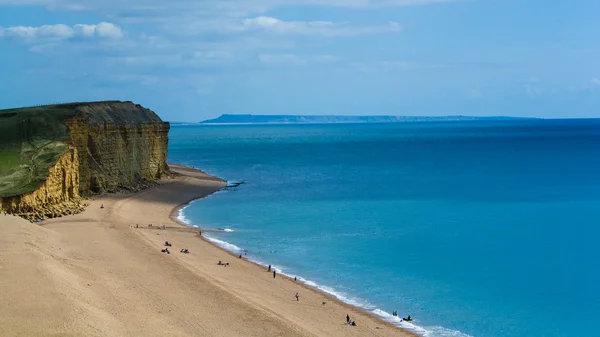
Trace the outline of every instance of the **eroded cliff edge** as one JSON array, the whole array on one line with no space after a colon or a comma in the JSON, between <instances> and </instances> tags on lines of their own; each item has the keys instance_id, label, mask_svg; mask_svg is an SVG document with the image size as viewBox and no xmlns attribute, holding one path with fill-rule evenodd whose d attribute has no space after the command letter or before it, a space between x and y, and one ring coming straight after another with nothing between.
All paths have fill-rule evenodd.
<instances>
[{"instance_id":1,"label":"eroded cliff edge","mask_svg":"<svg viewBox=\"0 0 600 337\"><path fill-rule=\"evenodd\" d=\"M76 103L55 106L39 107L47 110L58 109L66 116L61 122L66 128L66 138L59 140L67 145L51 164L44 181L32 191L17 195L3 196L0 200L0 209L32 219L52 217L79 212L82 208L82 198L100 193L117 191L121 189L131 190L146 186L169 172L166 162L167 154L169 123L163 121L152 111L131 102L110 101L110 102ZM33 168L38 167L42 156L33 156ZM29 140L30 143L42 142Z\"/></svg>"}]
</instances>

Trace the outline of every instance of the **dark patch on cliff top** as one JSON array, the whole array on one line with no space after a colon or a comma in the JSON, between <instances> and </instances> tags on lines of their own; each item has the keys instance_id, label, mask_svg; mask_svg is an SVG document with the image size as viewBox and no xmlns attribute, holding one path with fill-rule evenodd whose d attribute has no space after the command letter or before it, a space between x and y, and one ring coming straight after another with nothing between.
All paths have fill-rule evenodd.
<instances>
[{"instance_id":1,"label":"dark patch on cliff top","mask_svg":"<svg viewBox=\"0 0 600 337\"><path fill-rule=\"evenodd\" d=\"M120 125L161 122L160 118L152 111L130 102L112 101L81 102L0 110L0 198L19 195L33 192L44 183L49 173L49 169L68 149L69 136L66 121L75 118L85 118L92 124L99 124L112 123Z\"/></svg>"}]
</instances>

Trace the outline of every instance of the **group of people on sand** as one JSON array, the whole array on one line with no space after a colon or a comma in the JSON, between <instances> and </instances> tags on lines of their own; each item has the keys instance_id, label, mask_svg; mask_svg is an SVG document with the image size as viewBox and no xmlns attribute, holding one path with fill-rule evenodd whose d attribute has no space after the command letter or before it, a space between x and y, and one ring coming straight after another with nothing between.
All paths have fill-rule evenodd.
<instances>
[{"instance_id":1,"label":"group of people on sand","mask_svg":"<svg viewBox=\"0 0 600 337\"><path fill-rule=\"evenodd\" d=\"M228 267L227 266L230 264L228 263L224 263L220 260L219 260L217 265L222 266Z\"/></svg>"},{"instance_id":2,"label":"group of people on sand","mask_svg":"<svg viewBox=\"0 0 600 337\"><path fill-rule=\"evenodd\" d=\"M350 317L347 313L346 320L346 324L348 324L350 326L357 326L355 321L350 319Z\"/></svg>"},{"instance_id":3,"label":"group of people on sand","mask_svg":"<svg viewBox=\"0 0 600 337\"><path fill-rule=\"evenodd\" d=\"M168 248L166 248L161 250L161 252L168 254L170 254L168 247L172 247L172 243L168 242L170 241L165 241L164 246ZM188 249L186 248L184 248L180 250L181 253L188 254L190 253Z\"/></svg>"}]
</instances>

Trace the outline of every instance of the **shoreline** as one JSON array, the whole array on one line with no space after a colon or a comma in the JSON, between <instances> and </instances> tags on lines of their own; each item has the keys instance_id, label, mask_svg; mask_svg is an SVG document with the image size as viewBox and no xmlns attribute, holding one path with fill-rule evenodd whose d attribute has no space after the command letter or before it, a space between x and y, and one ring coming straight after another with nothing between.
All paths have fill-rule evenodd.
<instances>
[{"instance_id":1,"label":"shoreline","mask_svg":"<svg viewBox=\"0 0 600 337\"><path fill-rule=\"evenodd\" d=\"M392 328L397 329L410 334L410 336L421 336L427 331L419 326L413 326L416 328L409 328L403 327L386 320L382 317L371 311L361 306L348 303L335 295L318 288L318 284L302 277L297 275L299 281L294 281L292 276L285 274L281 274L278 270L278 275L289 281L299 285L309 291L317 292L333 301L337 302L341 305L350 309L359 310L364 314L369 316ZM195 225L199 227L193 227L179 219L179 213L188 207L194 202L207 198L216 193L227 189L227 185L209 194L192 199L173 208L168 217L181 226L206 233L220 233L223 231L209 229L201 227L199 223ZM239 260L239 255L223 247L201 234L200 239L205 242ZM169 166L181 167L200 172L226 183L227 181L219 177L207 173L199 169L180 164L169 163ZM264 270L268 266L243 256L242 260ZM312 286L306 283L311 281L316 286ZM223 243L231 244L223 240ZM242 247L238 247L243 251Z\"/></svg>"},{"instance_id":2,"label":"shoreline","mask_svg":"<svg viewBox=\"0 0 600 337\"><path fill-rule=\"evenodd\" d=\"M15 216L0 216L0 291L0 335L46 336L50 335L97 336L255 336L390 336L415 337L414 333L397 327L362 309L345 303L323 292L280 274L276 279L259 264L243 259L203 238L194 229L175 221L170 217L190 202L211 194L226 186L224 181L194 169L176 165L170 165L177 176L164 178L156 187L133 193L102 195L89 200L89 206L80 214L45 221L42 227ZM345 324L347 314L357 322L356 327Z\"/></svg>"}]
</instances>

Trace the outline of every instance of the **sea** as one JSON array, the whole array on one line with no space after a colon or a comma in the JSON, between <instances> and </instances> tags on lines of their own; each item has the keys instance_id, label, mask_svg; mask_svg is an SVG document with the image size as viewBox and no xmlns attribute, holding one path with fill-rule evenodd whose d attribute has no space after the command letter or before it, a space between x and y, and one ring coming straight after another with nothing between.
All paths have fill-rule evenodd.
<instances>
[{"instance_id":1,"label":"sea","mask_svg":"<svg viewBox=\"0 0 600 337\"><path fill-rule=\"evenodd\" d=\"M169 161L198 168L228 181L232 187L193 202L179 213L180 219L190 225L225 231L207 234L214 243L237 253L245 252L250 260L275 266L279 271L423 336L546 336L600 336L600 119L574 120L525 120L364 124L222 125L173 126L170 132ZM408 315L415 319L411 324L400 320Z\"/></svg>"}]
</instances>

